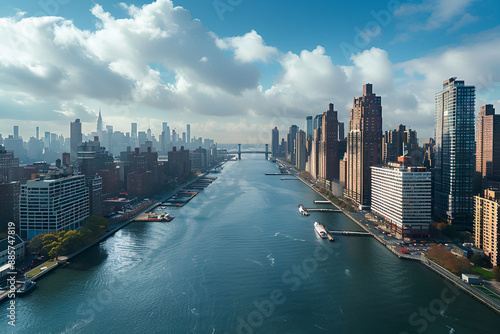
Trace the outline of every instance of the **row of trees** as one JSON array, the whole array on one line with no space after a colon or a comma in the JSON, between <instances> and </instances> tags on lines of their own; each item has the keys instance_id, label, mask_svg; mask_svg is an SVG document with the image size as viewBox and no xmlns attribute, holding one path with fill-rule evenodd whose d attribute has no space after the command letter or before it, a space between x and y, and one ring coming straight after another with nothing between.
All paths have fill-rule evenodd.
<instances>
[{"instance_id":1,"label":"row of trees","mask_svg":"<svg viewBox=\"0 0 500 334\"><path fill-rule=\"evenodd\" d=\"M82 227L81 229L41 234L34 237L27 246L29 251L37 253L42 256L48 256L51 258L56 258L61 255L70 254L76 251L82 247L94 241L103 229L107 228L108 222L106 218L92 215Z\"/></svg>"},{"instance_id":2,"label":"row of trees","mask_svg":"<svg viewBox=\"0 0 500 334\"><path fill-rule=\"evenodd\" d=\"M459 257L455 255L444 246L440 244L432 244L426 256L434 260L442 266L449 270L455 274L459 275L461 273L472 273L472 267L468 259L464 257Z\"/></svg>"}]
</instances>

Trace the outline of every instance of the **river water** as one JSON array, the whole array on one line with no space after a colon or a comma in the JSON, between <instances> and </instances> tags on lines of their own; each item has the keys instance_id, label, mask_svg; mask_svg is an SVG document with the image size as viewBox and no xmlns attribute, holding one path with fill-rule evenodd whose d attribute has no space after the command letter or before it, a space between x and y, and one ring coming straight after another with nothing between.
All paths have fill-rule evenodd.
<instances>
[{"instance_id":1,"label":"river water","mask_svg":"<svg viewBox=\"0 0 500 334\"><path fill-rule=\"evenodd\" d=\"M450 287L438 276L419 264L399 259L371 237L337 236L334 244L319 238L312 227L316 220L332 230L361 230L356 224L341 213L311 213L310 217L300 216L297 204L314 207L313 200L322 198L298 180L280 180L280 176L264 176L278 171L275 165L263 159L263 155L247 155L240 161L226 163L217 180L182 208L173 208L170 213L177 217L170 223L132 223L103 242L71 260L71 265L44 276L30 295L16 299L16 328L7 324L7 302L2 303L0 333L309 333L498 333L500 317L470 297Z\"/></svg>"}]
</instances>

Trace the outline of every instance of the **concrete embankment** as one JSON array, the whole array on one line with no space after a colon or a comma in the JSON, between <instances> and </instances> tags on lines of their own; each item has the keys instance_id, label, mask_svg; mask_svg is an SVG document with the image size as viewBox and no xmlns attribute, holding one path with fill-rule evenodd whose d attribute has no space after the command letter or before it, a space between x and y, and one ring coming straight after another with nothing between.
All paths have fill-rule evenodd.
<instances>
[{"instance_id":1,"label":"concrete embankment","mask_svg":"<svg viewBox=\"0 0 500 334\"><path fill-rule=\"evenodd\" d=\"M302 178L296 175L297 178L333 205L341 209L344 214L384 245L393 253L401 259L404 259L417 261L437 274L446 279L465 292L497 313L500 314L500 302L462 281L462 280L446 269L440 266L434 262L424 257L403 254L398 251L395 246L387 244L387 242L375 234L368 228L362 224L361 219L357 219L350 213L342 209L337 205L329 200L326 196L321 193Z\"/></svg>"}]
</instances>

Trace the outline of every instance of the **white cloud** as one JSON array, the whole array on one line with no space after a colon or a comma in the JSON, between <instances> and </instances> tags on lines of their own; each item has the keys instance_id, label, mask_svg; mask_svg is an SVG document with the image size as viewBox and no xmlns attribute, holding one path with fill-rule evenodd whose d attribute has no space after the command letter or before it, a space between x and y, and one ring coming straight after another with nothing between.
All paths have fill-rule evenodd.
<instances>
[{"instance_id":1,"label":"white cloud","mask_svg":"<svg viewBox=\"0 0 500 334\"><path fill-rule=\"evenodd\" d=\"M242 36L226 38L217 40L217 45L224 50L230 49L234 50L235 58L244 63L251 63L259 61L266 63L278 54L278 50L274 47L266 46L264 41L260 35L254 30Z\"/></svg>"},{"instance_id":2,"label":"white cloud","mask_svg":"<svg viewBox=\"0 0 500 334\"><path fill-rule=\"evenodd\" d=\"M69 120L79 117L93 123L96 107L102 106L105 123L109 121L126 132L132 120L144 123L146 119L183 124L187 119L201 131L198 135L246 141L268 138L271 127L277 126L283 130L293 123L302 127L306 116L322 113L330 102L334 103L341 121L347 122L353 97L361 95L363 84L372 82L375 94L382 96L384 129L392 128L403 122L426 136L432 136L434 96L446 78L456 76L478 87L478 105L500 97L497 81L500 76L500 38L493 32L480 38L470 38L462 47L444 48L437 53L393 65L387 51L375 47L352 55L349 66L337 65L321 46L295 53L267 46L264 39L253 30L242 36L218 38L197 20L192 20L188 11L165 0L160 0L142 7L121 5L129 15L126 19L115 19L98 4L91 10L98 23L95 31L80 30L73 22L57 17L36 17L0 18L0 104L3 118L36 121L52 121L67 130ZM261 75L255 63L268 63L275 61L282 68L269 89L263 89L258 82ZM434 19L444 23L461 16L468 1L460 1L458 5L450 4L454 8ZM427 6L401 7L399 15L411 13L432 13Z\"/></svg>"},{"instance_id":3,"label":"white cloud","mask_svg":"<svg viewBox=\"0 0 500 334\"><path fill-rule=\"evenodd\" d=\"M452 23L455 30L461 27L474 22L477 18L475 20L471 20L472 16L467 11L467 7L476 0L439 0L437 1L425 0L419 4L403 4L395 10L395 16L399 17L407 21L408 29L413 32L424 31L430 31L439 29ZM420 14L429 14L424 24L410 19L411 17Z\"/></svg>"}]
</instances>

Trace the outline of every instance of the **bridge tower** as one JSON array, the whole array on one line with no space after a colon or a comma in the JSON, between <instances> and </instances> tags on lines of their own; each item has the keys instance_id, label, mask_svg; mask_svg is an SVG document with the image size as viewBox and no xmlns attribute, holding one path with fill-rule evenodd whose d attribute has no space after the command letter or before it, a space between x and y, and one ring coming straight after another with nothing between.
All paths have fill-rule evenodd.
<instances>
[{"instance_id":1,"label":"bridge tower","mask_svg":"<svg viewBox=\"0 0 500 334\"><path fill-rule=\"evenodd\" d=\"M268 153L269 155L268 148L268 144L265 144L265 159L268 160Z\"/></svg>"},{"instance_id":2,"label":"bridge tower","mask_svg":"<svg viewBox=\"0 0 500 334\"><path fill-rule=\"evenodd\" d=\"M241 144L238 144L238 160L241 160Z\"/></svg>"}]
</instances>

